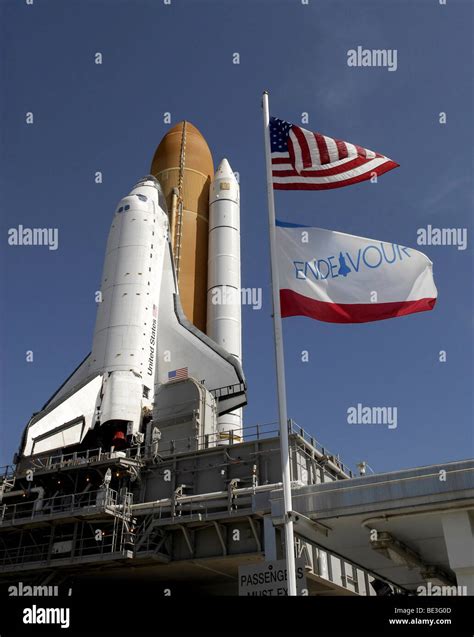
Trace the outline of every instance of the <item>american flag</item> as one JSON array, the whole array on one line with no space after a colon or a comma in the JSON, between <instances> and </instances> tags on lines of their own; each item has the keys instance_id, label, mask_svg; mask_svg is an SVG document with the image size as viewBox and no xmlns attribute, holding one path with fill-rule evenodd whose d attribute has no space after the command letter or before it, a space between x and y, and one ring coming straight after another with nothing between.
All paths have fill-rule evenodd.
<instances>
[{"instance_id":1,"label":"american flag","mask_svg":"<svg viewBox=\"0 0 474 637\"><path fill-rule=\"evenodd\" d=\"M314 133L280 119L272 117L270 121L270 133L273 185L274 189L291 190L322 190L342 187L370 179L374 174L381 175L399 165L383 155L356 145L329 137L318 133Z\"/></svg>"},{"instance_id":2,"label":"american flag","mask_svg":"<svg viewBox=\"0 0 474 637\"><path fill-rule=\"evenodd\" d=\"M185 368L179 368L179 369L168 372L168 381L174 381L178 380L187 379L188 377L188 367L183 367Z\"/></svg>"}]
</instances>

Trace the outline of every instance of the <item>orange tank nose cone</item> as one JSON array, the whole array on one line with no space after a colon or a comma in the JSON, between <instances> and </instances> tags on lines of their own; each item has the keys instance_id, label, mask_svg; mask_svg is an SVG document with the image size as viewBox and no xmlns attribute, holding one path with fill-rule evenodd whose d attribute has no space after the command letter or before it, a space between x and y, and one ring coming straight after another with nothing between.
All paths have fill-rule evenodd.
<instances>
[{"instance_id":1,"label":"orange tank nose cone","mask_svg":"<svg viewBox=\"0 0 474 637\"><path fill-rule=\"evenodd\" d=\"M214 172L212 156L210 150L206 141L198 129L192 123L187 122L180 122L168 131L161 141L154 155L151 167L151 173L155 176L162 171L167 170L173 167L179 167L181 155L183 135L183 124L185 124L185 154L184 158L185 168L197 171L212 179Z\"/></svg>"}]
</instances>

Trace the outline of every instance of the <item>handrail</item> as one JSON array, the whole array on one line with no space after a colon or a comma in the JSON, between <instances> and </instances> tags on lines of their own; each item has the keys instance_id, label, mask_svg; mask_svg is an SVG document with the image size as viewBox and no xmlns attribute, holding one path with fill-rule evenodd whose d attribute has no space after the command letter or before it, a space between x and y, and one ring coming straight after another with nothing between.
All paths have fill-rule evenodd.
<instances>
[{"instance_id":1,"label":"handrail","mask_svg":"<svg viewBox=\"0 0 474 637\"><path fill-rule=\"evenodd\" d=\"M4 482L8 480L9 478L13 478L15 476L16 466L17 465L11 464L7 464L9 465L0 466L0 484L2 481Z\"/></svg>"},{"instance_id":2,"label":"handrail","mask_svg":"<svg viewBox=\"0 0 474 637\"><path fill-rule=\"evenodd\" d=\"M336 455L332 454L329 450L321 445L314 437L309 434L300 426L292 420L290 420L289 428L289 432L297 434L301 437L323 455L334 463L348 475L352 477L353 473L349 467L343 463L338 454Z\"/></svg>"},{"instance_id":3,"label":"handrail","mask_svg":"<svg viewBox=\"0 0 474 637\"><path fill-rule=\"evenodd\" d=\"M120 504L128 505L130 496L128 492L122 499L115 490L108 487L94 491L69 494L62 494L47 498L39 498L25 502L16 503L11 505L5 504L0 505L0 525L6 522L13 522L17 520L34 519L40 517L62 513L69 513L76 511L83 510L89 507L105 509L109 507L115 507Z\"/></svg>"},{"instance_id":4,"label":"handrail","mask_svg":"<svg viewBox=\"0 0 474 637\"><path fill-rule=\"evenodd\" d=\"M157 454L170 453L176 453L176 449L190 451L208 448L222 441L222 431L214 434L171 440L165 444L161 443L156 447L153 445L141 445L120 451L105 451L101 448L90 449L63 454L58 453L43 457L39 456L31 458L32 468L48 470L68 466L78 466L105 460L111 460L123 458L140 461L155 448ZM229 432L230 444L233 444L235 435L235 444L239 443L242 438L246 441L265 439L279 436L279 427L277 421L246 426L238 430ZM288 426L289 434L296 434L348 475L352 476L352 472L340 459L338 455L332 454L312 436L294 421L289 419ZM1 475L14 477L14 465L9 465L0 468L0 484L2 483Z\"/></svg>"},{"instance_id":5,"label":"handrail","mask_svg":"<svg viewBox=\"0 0 474 637\"><path fill-rule=\"evenodd\" d=\"M125 548L126 541L112 535L110 536L104 536L100 542L91 537L78 539L74 545L71 539L71 550L57 553L51 553L51 547L49 542L41 544L25 545L18 547L14 547L0 548L0 566L14 566L19 564L43 562L54 563L55 559L60 559L66 556L70 558L77 558L94 555L113 553L118 551L122 552Z\"/></svg>"}]
</instances>

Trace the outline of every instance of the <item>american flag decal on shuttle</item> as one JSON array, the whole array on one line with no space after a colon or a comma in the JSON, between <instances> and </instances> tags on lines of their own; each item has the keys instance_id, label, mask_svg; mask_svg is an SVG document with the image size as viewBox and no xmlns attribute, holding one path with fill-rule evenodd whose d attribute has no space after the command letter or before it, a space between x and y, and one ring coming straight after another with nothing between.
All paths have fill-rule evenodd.
<instances>
[{"instance_id":1,"label":"american flag decal on shuttle","mask_svg":"<svg viewBox=\"0 0 474 637\"><path fill-rule=\"evenodd\" d=\"M270 134L273 184L274 189L303 190L322 190L342 187L370 179L374 174L378 176L398 166L395 162L380 154L360 146L309 131L280 119L272 117L270 121Z\"/></svg>"},{"instance_id":2,"label":"american flag decal on shuttle","mask_svg":"<svg viewBox=\"0 0 474 637\"><path fill-rule=\"evenodd\" d=\"M183 367L185 368L179 368L179 369L168 372L168 381L173 381L187 379L188 377L188 367Z\"/></svg>"}]
</instances>

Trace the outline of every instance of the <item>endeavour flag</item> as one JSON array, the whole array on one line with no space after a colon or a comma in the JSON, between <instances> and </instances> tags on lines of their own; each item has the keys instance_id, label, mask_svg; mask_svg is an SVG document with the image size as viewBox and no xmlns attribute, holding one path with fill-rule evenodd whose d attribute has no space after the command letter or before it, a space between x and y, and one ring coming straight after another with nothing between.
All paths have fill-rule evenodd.
<instances>
[{"instance_id":1,"label":"endeavour flag","mask_svg":"<svg viewBox=\"0 0 474 637\"><path fill-rule=\"evenodd\" d=\"M398 245L323 229L281 223L277 223L277 264L280 285L281 317L305 316L322 321L340 323L357 323L381 320L434 309L437 293L432 274L432 263L422 252Z\"/></svg>"},{"instance_id":2,"label":"endeavour flag","mask_svg":"<svg viewBox=\"0 0 474 637\"><path fill-rule=\"evenodd\" d=\"M382 155L350 143L328 137L319 133L314 133L280 119L272 117L270 121L270 135L273 185L274 189L299 190L322 190L342 187L370 179L375 175L380 175L400 165Z\"/></svg>"}]
</instances>

